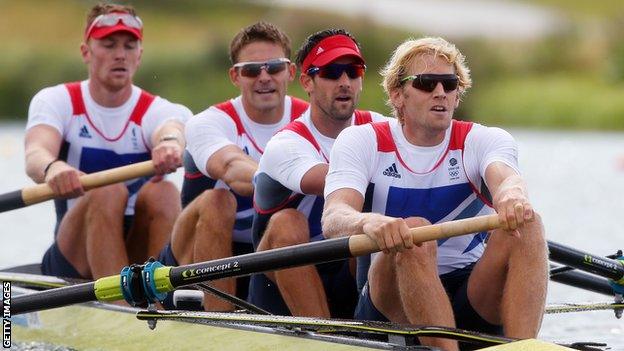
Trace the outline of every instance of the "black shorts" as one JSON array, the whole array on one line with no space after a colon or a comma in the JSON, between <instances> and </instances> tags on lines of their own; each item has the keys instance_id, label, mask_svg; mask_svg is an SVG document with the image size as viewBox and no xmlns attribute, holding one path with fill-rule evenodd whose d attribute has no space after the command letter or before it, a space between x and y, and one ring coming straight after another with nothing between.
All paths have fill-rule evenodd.
<instances>
[{"instance_id":1,"label":"black shorts","mask_svg":"<svg viewBox=\"0 0 624 351\"><path fill-rule=\"evenodd\" d=\"M168 243L161 251L158 256L157 260L165 266L180 266L172 251L171 247L171 243ZM236 281L236 296L242 299L246 299L249 291L249 283L250 279L248 275L244 277L238 277ZM233 255L236 256L254 252L253 251L253 245L249 243L245 243L233 242ZM169 292L166 297L162 302L163 306L167 309L174 309L176 308L173 303L173 293Z\"/></svg>"},{"instance_id":2,"label":"black shorts","mask_svg":"<svg viewBox=\"0 0 624 351\"><path fill-rule=\"evenodd\" d=\"M472 271L474 264L468 266L440 276L440 278L448 296L450 297L457 328L491 334L498 335L503 335L503 329L501 325L495 325L486 321L474 310L469 301L467 295L467 288L469 275ZM355 319L387 322L389 321L374 305L370 296L368 282L362 292L359 299L355 314Z\"/></svg>"},{"instance_id":3,"label":"black shorts","mask_svg":"<svg viewBox=\"0 0 624 351\"><path fill-rule=\"evenodd\" d=\"M349 260L343 260L315 265L322 281L328 301L330 312L333 318L351 319L357 303L357 294L356 282L350 271L349 264ZM270 312L277 315L291 315L290 311L284 301L276 284L269 279L265 274L254 274L251 278L249 289L248 301L253 304Z\"/></svg>"}]
</instances>

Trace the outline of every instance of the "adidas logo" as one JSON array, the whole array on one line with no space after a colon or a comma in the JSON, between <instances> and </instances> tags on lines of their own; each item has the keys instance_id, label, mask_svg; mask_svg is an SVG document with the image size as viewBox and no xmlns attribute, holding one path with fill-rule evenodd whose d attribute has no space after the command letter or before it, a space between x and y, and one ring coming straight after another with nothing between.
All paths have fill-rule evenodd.
<instances>
[{"instance_id":1,"label":"adidas logo","mask_svg":"<svg viewBox=\"0 0 624 351\"><path fill-rule=\"evenodd\" d=\"M318 55L324 51L325 50L321 47L320 46L317 50L316 55Z\"/></svg>"},{"instance_id":2,"label":"adidas logo","mask_svg":"<svg viewBox=\"0 0 624 351\"><path fill-rule=\"evenodd\" d=\"M79 137L86 138L92 138L92 137L89 132L86 125L84 125L80 130Z\"/></svg>"},{"instance_id":3,"label":"adidas logo","mask_svg":"<svg viewBox=\"0 0 624 351\"><path fill-rule=\"evenodd\" d=\"M383 175L384 175L400 179L401 177L401 175L399 174L395 163L392 164L392 165L383 171Z\"/></svg>"}]
</instances>

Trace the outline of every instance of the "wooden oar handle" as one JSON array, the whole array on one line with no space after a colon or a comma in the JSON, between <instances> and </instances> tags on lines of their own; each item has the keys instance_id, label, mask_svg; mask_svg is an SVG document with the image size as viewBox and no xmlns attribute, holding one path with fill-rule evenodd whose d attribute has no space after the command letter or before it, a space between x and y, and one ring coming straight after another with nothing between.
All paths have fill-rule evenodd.
<instances>
[{"instance_id":1,"label":"wooden oar handle","mask_svg":"<svg viewBox=\"0 0 624 351\"><path fill-rule=\"evenodd\" d=\"M153 175L155 172L153 164L151 160L142 162L85 175L80 177L80 182L85 190L89 190L95 188L117 183L136 178ZM30 205L49 200L54 198L54 193L51 187L44 183L22 189L22 198L25 205Z\"/></svg>"},{"instance_id":2,"label":"wooden oar handle","mask_svg":"<svg viewBox=\"0 0 624 351\"><path fill-rule=\"evenodd\" d=\"M410 230L414 243L419 243L427 241L435 240L496 229L500 227L498 215L493 214L491 215L481 216L465 219L418 227L411 228ZM358 235L354 235L349 238L349 248L354 257L379 251L380 250L375 241L367 235L362 234Z\"/></svg>"}]
</instances>

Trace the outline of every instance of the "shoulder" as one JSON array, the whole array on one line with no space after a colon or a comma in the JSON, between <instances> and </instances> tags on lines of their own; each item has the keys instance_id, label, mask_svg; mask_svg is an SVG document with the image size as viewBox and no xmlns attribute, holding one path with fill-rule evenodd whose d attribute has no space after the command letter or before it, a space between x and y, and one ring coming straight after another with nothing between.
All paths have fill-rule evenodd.
<instances>
[{"instance_id":1,"label":"shoulder","mask_svg":"<svg viewBox=\"0 0 624 351\"><path fill-rule=\"evenodd\" d=\"M159 96L155 96L150 109L154 111L154 113L161 114L165 114L169 115L174 114L185 119L185 120L191 117L192 113L190 109L182 104L170 102L170 101L166 99Z\"/></svg>"},{"instance_id":2,"label":"shoulder","mask_svg":"<svg viewBox=\"0 0 624 351\"><path fill-rule=\"evenodd\" d=\"M356 125L350 126L344 129L338 136L334 145L334 149L338 145L348 145L348 147L352 147L356 150L361 147L371 145L377 145L376 139L375 132L372 124L364 124L362 125ZM377 124L376 122L373 123Z\"/></svg>"},{"instance_id":3,"label":"shoulder","mask_svg":"<svg viewBox=\"0 0 624 351\"><path fill-rule=\"evenodd\" d=\"M374 111L370 111L372 119L372 122L380 122L392 120L395 120L395 118L386 116Z\"/></svg>"},{"instance_id":4,"label":"shoulder","mask_svg":"<svg viewBox=\"0 0 624 351\"><path fill-rule=\"evenodd\" d=\"M58 85L44 88L35 94L31 100L29 108L29 118L33 117L33 115L42 115L60 117L71 117L74 109L70 95L68 90L64 84L60 84Z\"/></svg>"},{"instance_id":5,"label":"shoulder","mask_svg":"<svg viewBox=\"0 0 624 351\"><path fill-rule=\"evenodd\" d=\"M486 140L506 140L513 141L514 139L512 135L504 129L497 127L490 127L476 123L472 123L472 126L469 133L468 132L467 140L475 141Z\"/></svg>"},{"instance_id":6,"label":"shoulder","mask_svg":"<svg viewBox=\"0 0 624 351\"><path fill-rule=\"evenodd\" d=\"M71 101L68 89L67 88L64 83L53 86L44 88L37 92L34 96L32 100L39 100L44 101L48 103L70 103Z\"/></svg>"},{"instance_id":7,"label":"shoulder","mask_svg":"<svg viewBox=\"0 0 624 351\"><path fill-rule=\"evenodd\" d=\"M270 139L267 144L267 150L275 145L296 144L305 141L306 138L298 131L299 129L297 124L292 124L295 122L291 122L285 127L279 131L274 135Z\"/></svg>"},{"instance_id":8,"label":"shoulder","mask_svg":"<svg viewBox=\"0 0 624 351\"><path fill-rule=\"evenodd\" d=\"M206 127L210 126L221 127L231 127L236 128L235 123L224 111L220 109L215 106L212 106L193 116L188 120L187 124L187 128L198 127Z\"/></svg>"}]
</instances>

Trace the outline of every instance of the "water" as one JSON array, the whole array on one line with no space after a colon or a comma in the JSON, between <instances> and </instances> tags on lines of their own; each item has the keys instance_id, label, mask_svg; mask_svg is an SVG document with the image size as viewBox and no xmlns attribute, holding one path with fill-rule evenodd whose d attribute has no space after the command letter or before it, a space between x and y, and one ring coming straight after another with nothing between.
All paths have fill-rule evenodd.
<instances>
[{"instance_id":1,"label":"water","mask_svg":"<svg viewBox=\"0 0 624 351\"><path fill-rule=\"evenodd\" d=\"M544 6L536 6L526 2L512 1L477 0L466 1L458 0L387 0L383 1L359 0L317 0L313 1L301 0L265 0L271 4L304 8L308 8L335 13L366 21L373 21L380 24L413 32L450 38L480 38L508 40L513 39L529 40L542 37L560 29L566 22L562 15Z\"/></svg>"},{"instance_id":2,"label":"water","mask_svg":"<svg viewBox=\"0 0 624 351\"><path fill-rule=\"evenodd\" d=\"M620 194L624 194L624 168L619 160L624 160L624 133L562 132L543 132L519 130L511 130L520 147L520 165L528 184L532 202L543 218L549 239L596 254L605 255L614 253L618 248L624 248L624 237L618 221L624 207ZM52 241L53 205L49 202L0 214L0 267L37 262ZM615 350L624 350L624 322L615 319L611 311L567 314L545 316L540 338L553 341L587 341L606 342ZM33 184L24 174L23 147L23 124L0 124L0 194ZM549 288L548 303L573 302L607 301L608 297L584 291L579 289L552 283ZM173 177L179 185L182 176L177 174Z\"/></svg>"}]
</instances>

